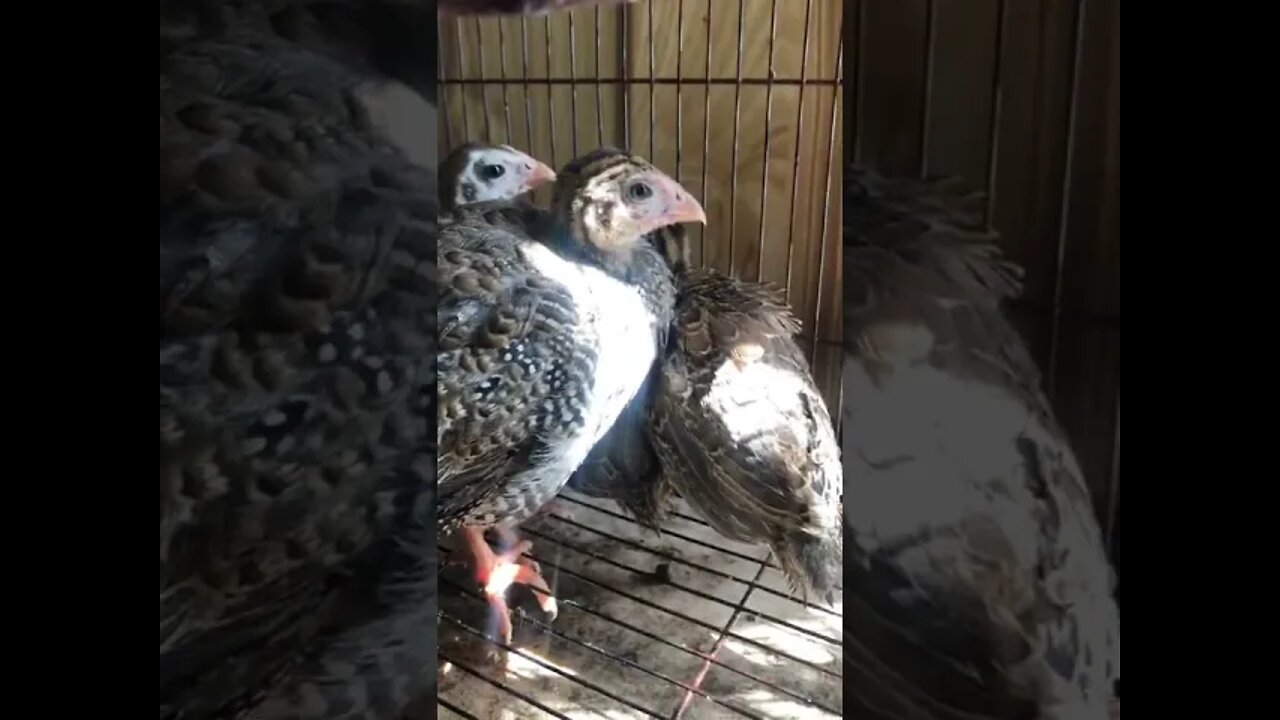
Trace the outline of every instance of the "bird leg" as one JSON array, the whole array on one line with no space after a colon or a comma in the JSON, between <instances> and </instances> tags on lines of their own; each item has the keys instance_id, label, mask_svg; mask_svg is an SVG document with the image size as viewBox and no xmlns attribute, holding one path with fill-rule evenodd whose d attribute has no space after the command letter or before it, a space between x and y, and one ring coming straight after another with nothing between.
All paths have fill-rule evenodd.
<instances>
[{"instance_id":1,"label":"bird leg","mask_svg":"<svg viewBox=\"0 0 1280 720\"><path fill-rule=\"evenodd\" d=\"M494 612L499 634L504 643L510 643L512 634L510 611L505 598L505 592L510 585L518 583L530 586L541 609L553 619L557 613L556 603L546 582L542 577L537 563L521 555L533 545L529 540L518 540L513 530L505 529L497 530L503 541L504 549L496 555L484 540L483 531L477 528L464 527L461 532L465 541L468 555L474 568L476 579L483 589L487 600Z\"/></svg>"},{"instance_id":2,"label":"bird leg","mask_svg":"<svg viewBox=\"0 0 1280 720\"><path fill-rule=\"evenodd\" d=\"M517 574L513 581L532 586L535 598L541 610L553 619L558 614L556 602L544 578L542 578L540 564L531 558L522 557L521 554L532 547L531 541L521 540L515 529L507 525L500 524L493 527L505 554L515 553L512 557L517 558L516 563L526 569Z\"/></svg>"}]
</instances>

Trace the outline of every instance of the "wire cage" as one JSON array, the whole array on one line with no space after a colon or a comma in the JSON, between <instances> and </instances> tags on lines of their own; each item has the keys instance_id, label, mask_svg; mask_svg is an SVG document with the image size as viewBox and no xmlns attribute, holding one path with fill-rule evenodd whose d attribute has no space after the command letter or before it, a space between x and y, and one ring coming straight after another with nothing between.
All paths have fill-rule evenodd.
<instances>
[{"instance_id":1,"label":"wire cage","mask_svg":"<svg viewBox=\"0 0 1280 720\"><path fill-rule=\"evenodd\" d=\"M834 418L839 417L840 371L843 4L814 0L652 0L622 7L592 7L538 17L441 19L441 154L466 141L508 142L555 167L602 144L625 147L649 159L699 198L709 216L705 229L690 227L694 261L739 277L781 284L803 326L801 340ZM485 637L484 606L464 575L441 569L439 716L471 718L828 718L841 716L841 608L805 604L791 594L767 547L736 544L718 535L684 505L659 536L642 530L615 504L566 493L522 529L560 602L560 617L548 624L536 612L515 614L515 641L499 653Z\"/></svg>"}]
</instances>

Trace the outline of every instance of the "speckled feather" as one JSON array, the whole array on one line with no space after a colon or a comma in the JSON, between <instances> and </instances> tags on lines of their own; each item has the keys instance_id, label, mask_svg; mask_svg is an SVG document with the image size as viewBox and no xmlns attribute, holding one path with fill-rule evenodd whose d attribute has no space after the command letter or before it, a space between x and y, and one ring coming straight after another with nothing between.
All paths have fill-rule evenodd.
<instances>
[{"instance_id":1,"label":"speckled feather","mask_svg":"<svg viewBox=\"0 0 1280 720\"><path fill-rule=\"evenodd\" d=\"M554 496L635 393L657 352L673 294L669 270L652 248L641 242L620 261L610 261L568 237L574 221L518 204L499 202L459 207L442 232L440 260L443 294L441 299L440 520L443 529L460 524L485 527L500 521L516 523L526 518ZM611 369L622 356L629 369L624 376L603 379L602 357L609 352ZM561 183L572 183L572 168L561 174Z\"/></svg>"},{"instance_id":2,"label":"speckled feather","mask_svg":"<svg viewBox=\"0 0 1280 720\"><path fill-rule=\"evenodd\" d=\"M678 297L671 345L662 364L651 412L651 437L663 470L663 488L675 488L719 533L738 541L768 544L794 588L830 601L838 582L842 538L838 511L842 473L837 442L827 408L813 382L804 355L792 338L800 329L779 287L739 280L708 269L689 270L677 262ZM664 236L668 243L684 244L682 229ZM685 257L685 251L668 249L668 258Z\"/></svg>"},{"instance_id":3,"label":"speckled feather","mask_svg":"<svg viewBox=\"0 0 1280 720\"><path fill-rule=\"evenodd\" d=\"M326 32L338 30L304 2L221 3L162 4L160 86L160 717L387 718L433 692L435 570L433 528L436 203L434 169L409 162L411 153L379 126L368 92L385 84L349 41L325 43Z\"/></svg>"},{"instance_id":4,"label":"speckled feather","mask_svg":"<svg viewBox=\"0 0 1280 720\"><path fill-rule=\"evenodd\" d=\"M849 472L844 508L851 532L850 576L845 578L845 668L854 675L845 709L861 717L930 720L988 717L1094 720L1106 719L1113 679L1119 675L1119 618L1111 593L1112 578L1081 470L1040 386L1040 376L1024 342L1001 312L1000 302L1018 293L1019 268L1001 259L995 235L981 225L981 197L954 180L889 181L856 167L846 175L844 274L846 291L844 455Z\"/></svg>"}]
</instances>

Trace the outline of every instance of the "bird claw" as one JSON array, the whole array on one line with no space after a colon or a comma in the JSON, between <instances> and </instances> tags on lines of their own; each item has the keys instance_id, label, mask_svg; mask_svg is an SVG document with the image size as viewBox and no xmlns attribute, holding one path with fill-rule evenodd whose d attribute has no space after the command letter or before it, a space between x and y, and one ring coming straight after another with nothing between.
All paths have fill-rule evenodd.
<instances>
[{"instance_id":1,"label":"bird claw","mask_svg":"<svg viewBox=\"0 0 1280 720\"><path fill-rule=\"evenodd\" d=\"M523 558L520 562L520 567L514 582L526 585L532 590L540 609L553 621L558 616L558 609L557 602L545 580L542 576L540 566L534 561Z\"/></svg>"},{"instance_id":2,"label":"bird claw","mask_svg":"<svg viewBox=\"0 0 1280 720\"><path fill-rule=\"evenodd\" d=\"M506 549L496 554L485 544L481 533L475 532L467 536L475 568L475 578L483 589L487 601L494 612L498 634L504 643L510 644L513 630L510 618L510 609L505 596L506 591L512 584L523 584L531 589L540 608L553 621L558 614L558 606L546 581L541 575L540 564L522 554L532 548L532 542L528 540L517 540L511 531L499 531Z\"/></svg>"},{"instance_id":3,"label":"bird claw","mask_svg":"<svg viewBox=\"0 0 1280 720\"><path fill-rule=\"evenodd\" d=\"M523 584L530 587L541 610L553 621L558 616L558 607L549 587L545 580L541 575L536 562L519 556L531 543L523 541L518 545L502 555L495 558L494 570L485 586L486 598L494 612L499 636L504 644L510 645L513 633L513 628L510 617L510 608L505 597L505 590L513 584Z\"/></svg>"},{"instance_id":4,"label":"bird claw","mask_svg":"<svg viewBox=\"0 0 1280 720\"><path fill-rule=\"evenodd\" d=\"M507 588L515 584L522 584L530 587L541 610L554 620L558 612L556 601L548 584L541 574L541 565L531 558L524 557L523 553L532 547L532 543L526 539L517 543L508 550L495 557L494 570L484 585L486 594L491 596L504 594Z\"/></svg>"}]
</instances>

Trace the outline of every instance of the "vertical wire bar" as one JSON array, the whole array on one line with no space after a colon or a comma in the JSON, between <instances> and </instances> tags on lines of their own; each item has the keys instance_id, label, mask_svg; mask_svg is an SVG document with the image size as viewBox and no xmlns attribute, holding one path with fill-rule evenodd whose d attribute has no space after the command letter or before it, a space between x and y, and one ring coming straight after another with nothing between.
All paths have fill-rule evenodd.
<instances>
[{"instance_id":1,"label":"vertical wire bar","mask_svg":"<svg viewBox=\"0 0 1280 720\"><path fill-rule=\"evenodd\" d=\"M455 46L457 57L459 75L460 79L465 79L462 43L464 35L462 18L458 18L455 24ZM470 139L469 119L465 97L465 83L459 86L459 95L462 117L462 136L464 142Z\"/></svg>"},{"instance_id":2,"label":"vertical wire bar","mask_svg":"<svg viewBox=\"0 0 1280 720\"><path fill-rule=\"evenodd\" d=\"M1062 194L1058 232L1053 289L1053 302L1050 339L1048 378L1048 392L1051 399L1056 400L1058 362L1064 295L1064 278L1074 176L1074 161L1078 118L1081 69L1085 31L1086 0L1076 0L1076 19L1073 42L1073 60L1071 73Z\"/></svg>"},{"instance_id":3,"label":"vertical wire bar","mask_svg":"<svg viewBox=\"0 0 1280 720\"><path fill-rule=\"evenodd\" d=\"M838 47L836 78L838 82L833 89L832 106L830 120L827 175L825 185L823 210L820 234L820 248L815 296L812 335L812 356L816 358L819 337L827 250L827 228L831 195L831 177L834 167L835 141L840 100L843 63L843 32L841 32Z\"/></svg>"},{"instance_id":4,"label":"vertical wire bar","mask_svg":"<svg viewBox=\"0 0 1280 720\"><path fill-rule=\"evenodd\" d=\"M528 83L529 77L528 32L528 28L526 16L520 16L521 30L522 77L524 81L523 89L524 97L527 140L529 147L525 149L531 154L536 152L533 147L534 143L530 90L532 86Z\"/></svg>"},{"instance_id":5,"label":"vertical wire bar","mask_svg":"<svg viewBox=\"0 0 1280 720\"><path fill-rule=\"evenodd\" d=\"M765 251L765 230L767 223L769 165L773 90L775 45L777 29L777 19L780 0L774 0L771 11L769 48L767 73L769 78L766 93L766 111L763 150L763 164L761 190L761 207L759 228L756 282L762 281Z\"/></svg>"},{"instance_id":6,"label":"vertical wire bar","mask_svg":"<svg viewBox=\"0 0 1280 720\"><path fill-rule=\"evenodd\" d=\"M802 46L801 84L798 89L798 97L796 117L796 137L792 173L792 188L790 202L790 211L791 215L788 227L788 242L786 276L787 297L789 301L792 284L795 237L796 205L798 198L798 176L804 123L803 122L804 95L808 78L808 70L810 35L810 23L813 0L806 0L805 25Z\"/></svg>"},{"instance_id":7,"label":"vertical wire bar","mask_svg":"<svg viewBox=\"0 0 1280 720\"><path fill-rule=\"evenodd\" d=\"M512 133L509 91L510 87L507 81L510 77L507 67L506 56L505 19L497 19L499 35L500 69L503 80L502 91L505 131L507 142L514 145L514 139Z\"/></svg>"},{"instance_id":8,"label":"vertical wire bar","mask_svg":"<svg viewBox=\"0 0 1280 720\"><path fill-rule=\"evenodd\" d=\"M729 275L736 277L737 273L734 256L737 212L736 195L738 180L738 166L741 94L743 75L744 33L744 0L739 0L738 20L736 82L734 89L734 117L731 165L730 219L729 238Z\"/></svg>"},{"instance_id":9,"label":"vertical wire bar","mask_svg":"<svg viewBox=\"0 0 1280 720\"><path fill-rule=\"evenodd\" d=\"M481 21L478 17L475 22L477 45L481 100L481 109L484 121L485 142L490 143L494 142L487 102L488 92L484 61Z\"/></svg>"},{"instance_id":10,"label":"vertical wire bar","mask_svg":"<svg viewBox=\"0 0 1280 720\"><path fill-rule=\"evenodd\" d=\"M578 90L576 70L576 35L574 18L575 12L568 13L570 48L571 103L572 119L571 124L572 136L571 145L573 157L577 157L579 153L578 148L578 136L577 119L578 115L577 94Z\"/></svg>"},{"instance_id":11,"label":"vertical wire bar","mask_svg":"<svg viewBox=\"0 0 1280 720\"><path fill-rule=\"evenodd\" d=\"M679 0L678 7L677 30L677 67L676 71L677 83L677 99L676 128L677 132L676 143L676 179L678 183L682 183L682 154L683 126L682 105L683 73L683 32L684 0Z\"/></svg>"},{"instance_id":12,"label":"vertical wire bar","mask_svg":"<svg viewBox=\"0 0 1280 720\"><path fill-rule=\"evenodd\" d=\"M556 139L555 116L553 93L554 85L548 83L547 88L548 116L551 151L551 166L556 168L559 164L556 149ZM547 65L547 75L549 79L553 76L552 69L552 38L550 14L546 14L544 19Z\"/></svg>"},{"instance_id":13,"label":"vertical wire bar","mask_svg":"<svg viewBox=\"0 0 1280 720\"><path fill-rule=\"evenodd\" d=\"M653 30L653 3L649 2L647 6L648 36L648 61L649 83L649 153L648 160L655 163L655 139L654 135L655 123L655 114L654 110L655 98L655 87L654 80L655 66L654 62L655 44Z\"/></svg>"},{"instance_id":14,"label":"vertical wire bar","mask_svg":"<svg viewBox=\"0 0 1280 720\"><path fill-rule=\"evenodd\" d=\"M627 151L631 152L631 141L629 115L629 106L631 87L629 82L632 78L627 63L627 49L629 44L628 29L628 17L631 9L635 5L628 4L627 6L619 10L620 26L620 69L619 74L622 80L621 87L623 100L622 105L622 118L623 124L622 128L623 144Z\"/></svg>"},{"instance_id":15,"label":"vertical wire bar","mask_svg":"<svg viewBox=\"0 0 1280 720\"><path fill-rule=\"evenodd\" d=\"M855 127L854 147L852 151L854 163L862 163L863 135L862 110L864 106L865 94L865 64L864 50L866 46L866 3L862 0L858 0L858 8L856 13L857 33L857 41L858 45L855 57L855 110L856 114L854 119Z\"/></svg>"},{"instance_id":16,"label":"vertical wire bar","mask_svg":"<svg viewBox=\"0 0 1280 720\"><path fill-rule=\"evenodd\" d=\"M1007 0L997 0L997 21L992 79L992 93L989 140L989 146L986 171L986 196L983 210L984 216L984 225L988 228L993 227L997 189L1000 131L1003 113L1003 49L1007 19Z\"/></svg>"},{"instance_id":17,"label":"vertical wire bar","mask_svg":"<svg viewBox=\"0 0 1280 720\"><path fill-rule=\"evenodd\" d=\"M853 98L852 137L844 140L852 146L845 145L841 171L842 176L850 161L857 162L862 129L861 112L863 105L863 53L865 45L863 13L864 3L858 0L853 15L853 21L856 27L853 36L857 45L853 61L854 65L853 81L855 85ZM841 352L836 363L840 369L837 382L836 432L838 442L843 446L843 409L844 401L843 364L846 360L845 354ZM842 183L841 188L841 202L844 203L844 192ZM846 17L842 17L842 35ZM838 291L842 296L844 285ZM847 106L842 112L849 112ZM845 340L842 331L841 340ZM840 498L843 502L843 492ZM843 247L843 233L841 241Z\"/></svg>"},{"instance_id":18,"label":"vertical wire bar","mask_svg":"<svg viewBox=\"0 0 1280 720\"><path fill-rule=\"evenodd\" d=\"M604 84L601 72L601 10L599 4L594 8L595 22L595 73L596 89L598 146L603 147L605 143L603 135L604 126L603 119L603 106L602 89Z\"/></svg>"},{"instance_id":19,"label":"vertical wire bar","mask_svg":"<svg viewBox=\"0 0 1280 720\"><path fill-rule=\"evenodd\" d=\"M936 57L936 35L937 5L936 0L927 0L925 45L926 51L922 92L920 153L920 177L926 177L929 171L929 141L932 115L934 78Z\"/></svg>"},{"instance_id":20,"label":"vertical wire bar","mask_svg":"<svg viewBox=\"0 0 1280 720\"><path fill-rule=\"evenodd\" d=\"M710 162L709 145L710 107L712 40L711 28L713 23L713 4L712 0L707 1L706 38L704 111L703 117L704 125L703 159L701 197L704 207L709 206L708 189L708 170ZM706 266L707 227L703 225L699 247L699 265Z\"/></svg>"}]
</instances>

